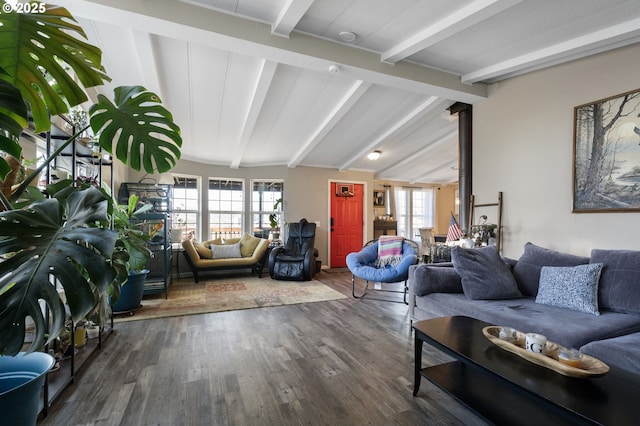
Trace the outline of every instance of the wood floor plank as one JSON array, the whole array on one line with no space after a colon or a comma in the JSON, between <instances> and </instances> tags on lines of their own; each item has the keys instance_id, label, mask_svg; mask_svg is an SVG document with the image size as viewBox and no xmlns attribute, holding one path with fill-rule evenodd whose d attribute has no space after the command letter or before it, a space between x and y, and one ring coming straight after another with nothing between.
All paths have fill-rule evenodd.
<instances>
[{"instance_id":1,"label":"wood floor plank","mask_svg":"<svg viewBox=\"0 0 640 426\"><path fill-rule=\"evenodd\" d=\"M350 298L342 300L120 323L88 367L83 370L50 409L47 417L39 421L40 425L389 425L482 425L487 424L433 385L423 380L419 397L413 397L413 338L405 304ZM317 277L331 287L350 297L350 274L323 271ZM450 358L425 344L423 366L448 362Z\"/></svg>"}]
</instances>

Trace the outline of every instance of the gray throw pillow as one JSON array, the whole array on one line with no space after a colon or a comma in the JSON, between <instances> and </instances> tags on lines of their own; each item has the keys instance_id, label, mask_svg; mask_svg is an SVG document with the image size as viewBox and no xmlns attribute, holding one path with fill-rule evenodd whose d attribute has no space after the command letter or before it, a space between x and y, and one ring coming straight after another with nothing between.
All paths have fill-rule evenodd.
<instances>
[{"instance_id":1,"label":"gray throw pillow","mask_svg":"<svg viewBox=\"0 0 640 426\"><path fill-rule=\"evenodd\" d=\"M411 267L408 284L411 292L418 296L422 296L433 293L462 293L463 291L459 275L453 267L451 263L440 263L438 264L420 264Z\"/></svg>"},{"instance_id":2,"label":"gray throw pillow","mask_svg":"<svg viewBox=\"0 0 640 426\"><path fill-rule=\"evenodd\" d=\"M524 252L513 268L513 274L518 284L520 290L524 295L534 297L537 295L540 276L540 271L543 266L573 266L589 263L589 258L585 257L562 253L540 247L529 242L524 245Z\"/></svg>"},{"instance_id":3,"label":"gray throw pillow","mask_svg":"<svg viewBox=\"0 0 640 426\"><path fill-rule=\"evenodd\" d=\"M600 314L598 308L598 285L603 264L599 263L596 264L580 265L572 267L550 267L546 266L541 268L539 289L535 302L584 312L596 315Z\"/></svg>"},{"instance_id":4,"label":"gray throw pillow","mask_svg":"<svg viewBox=\"0 0 640 426\"><path fill-rule=\"evenodd\" d=\"M210 246L212 253L212 258L215 259L234 258L238 258L242 257L241 252L241 243L234 243L236 244L224 245L217 245L213 244Z\"/></svg>"},{"instance_id":5,"label":"gray throw pillow","mask_svg":"<svg viewBox=\"0 0 640 426\"><path fill-rule=\"evenodd\" d=\"M593 249L591 253L591 263L604 263L601 277L599 291L599 308L626 313L640 313L640 251L628 250L611 250Z\"/></svg>"},{"instance_id":6,"label":"gray throw pillow","mask_svg":"<svg viewBox=\"0 0 640 426\"><path fill-rule=\"evenodd\" d=\"M493 246L474 249L467 249L460 247L454 247L451 252L452 262L456 271L460 276L464 293L467 298L472 300L487 299L511 299L523 296L518 289L517 284L509 266L505 263Z\"/></svg>"}]
</instances>

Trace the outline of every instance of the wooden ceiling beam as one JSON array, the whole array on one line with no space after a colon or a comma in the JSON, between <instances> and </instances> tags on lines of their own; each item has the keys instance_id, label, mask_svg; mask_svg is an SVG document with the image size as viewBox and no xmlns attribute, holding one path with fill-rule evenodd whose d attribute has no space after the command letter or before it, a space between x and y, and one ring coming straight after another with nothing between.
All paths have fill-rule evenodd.
<instances>
[{"instance_id":1,"label":"wooden ceiling beam","mask_svg":"<svg viewBox=\"0 0 640 426\"><path fill-rule=\"evenodd\" d=\"M115 22L155 34L249 56L320 72L328 72L330 65L339 65L343 77L423 94L429 96L433 95L457 101L472 103L485 99L488 94L486 84L462 84L459 76L401 60L393 65L381 62L379 54L295 31L288 38L272 35L270 25L173 0L136 1L124 0L60 0L56 3L69 9L73 15L103 22Z\"/></svg>"},{"instance_id":2,"label":"wooden ceiling beam","mask_svg":"<svg viewBox=\"0 0 640 426\"><path fill-rule=\"evenodd\" d=\"M271 33L275 35L282 36L288 38L295 27L314 1L315 0L288 0L281 10L276 20L271 27Z\"/></svg>"},{"instance_id":3,"label":"wooden ceiling beam","mask_svg":"<svg viewBox=\"0 0 640 426\"><path fill-rule=\"evenodd\" d=\"M477 0L457 10L451 14L431 25L414 35L404 40L381 54L382 61L390 63L394 63L406 58L462 31L480 22L498 14L511 7L523 1L524 0Z\"/></svg>"}]
</instances>

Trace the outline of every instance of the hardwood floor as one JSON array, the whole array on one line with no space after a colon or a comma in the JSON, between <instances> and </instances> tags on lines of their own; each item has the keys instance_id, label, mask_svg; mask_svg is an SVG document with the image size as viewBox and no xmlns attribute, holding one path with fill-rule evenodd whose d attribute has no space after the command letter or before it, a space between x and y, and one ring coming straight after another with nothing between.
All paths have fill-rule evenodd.
<instances>
[{"instance_id":1,"label":"hardwood floor","mask_svg":"<svg viewBox=\"0 0 640 426\"><path fill-rule=\"evenodd\" d=\"M405 304L352 299L349 272L322 272L316 277L350 297L343 300L121 323L90 365L77 376L74 382L50 408L49 415L37 423L41 425L428 425L478 425L486 423L424 379L418 397L413 397L413 340ZM436 364L448 360L443 354L424 345L423 365Z\"/></svg>"}]
</instances>

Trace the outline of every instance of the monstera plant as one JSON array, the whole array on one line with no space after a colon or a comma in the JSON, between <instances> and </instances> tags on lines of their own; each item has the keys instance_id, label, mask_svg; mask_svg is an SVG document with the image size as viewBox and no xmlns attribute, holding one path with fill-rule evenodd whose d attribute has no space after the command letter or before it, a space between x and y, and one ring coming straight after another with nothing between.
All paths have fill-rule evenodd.
<instances>
[{"instance_id":1,"label":"monstera plant","mask_svg":"<svg viewBox=\"0 0 640 426\"><path fill-rule=\"evenodd\" d=\"M17 207L17 201L28 199L27 186L64 148L75 141L86 129L80 129L54 152L19 186L7 194L0 194L0 354L15 355L24 347L26 317L30 317L35 325L35 339L29 350L34 351L60 334L66 319L65 308L53 284L57 282L64 288L69 309L74 320L81 319L94 309L98 299L115 281L114 255L122 257L122 250L113 250L118 234L108 226L113 202L103 190L68 181L48 189L49 198L34 201L25 207ZM68 114L70 109L88 100L84 88L101 85L109 79L101 64L101 51L87 42L85 33L66 9L48 4L44 13L6 13L5 1L0 0L3 12L0 16L0 149L5 155L0 158L0 181L12 171L7 158L21 159L20 135L29 125L28 114L30 110L36 133L50 130L51 115ZM170 112L162 106L158 97L139 86L115 88L114 101L98 94L97 103L89 108L89 125L102 149L136 170L144 169L148 173L165 172L171 169L180 157L181 136ZM47 329L42 304L48 306L50 322Z\"/></svg>"}]
</instances>

